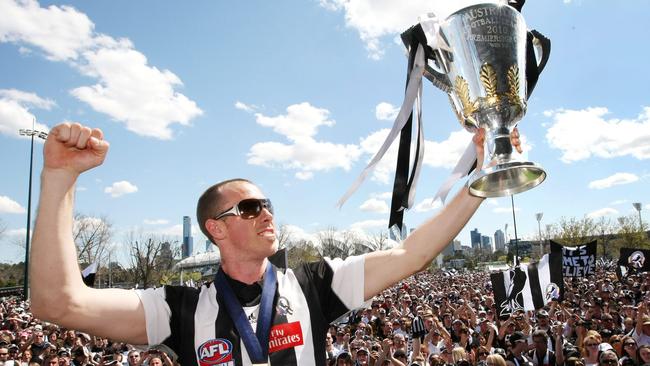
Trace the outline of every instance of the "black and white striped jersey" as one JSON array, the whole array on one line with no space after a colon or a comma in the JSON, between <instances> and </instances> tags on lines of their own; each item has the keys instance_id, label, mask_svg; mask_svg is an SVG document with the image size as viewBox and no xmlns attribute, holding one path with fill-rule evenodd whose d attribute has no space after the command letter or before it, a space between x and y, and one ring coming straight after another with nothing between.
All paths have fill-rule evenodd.
<instances>
[{"instance_id":1,"label":"black and white striped jersey","mask_svg":"<svg viewBox=\"0 0 650 366\"><path fill-rule=\"evenodd\" d=\"M329 258L302 266L295 270L276 269L278 284L274 300L274 317L269 340L269 360L271 365L324 365L326 360L325 349L325 337L329 323L350 310L362 306L364 302L364 256L353 256L345 260ZM170 286L137 291L145 310L148 341L149 345L164 344L177 353L181 366L215 366L252 365L249 356L230 317L218 298L214 284L210 282L198 289L176 286ZM256 329L257 314L259 309L259 296L250 303L244 300L244 310L253 328ZM234 287L233 289L240 300L248 295Z\"/></svg>"}]
</instances>

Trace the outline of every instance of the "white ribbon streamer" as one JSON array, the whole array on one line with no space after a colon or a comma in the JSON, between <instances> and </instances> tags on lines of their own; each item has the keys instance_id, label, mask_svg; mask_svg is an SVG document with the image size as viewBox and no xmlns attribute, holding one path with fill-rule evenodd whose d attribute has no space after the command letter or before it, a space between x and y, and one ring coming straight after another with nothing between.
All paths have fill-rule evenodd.
<instances>
[{"instance_id":1,"label":"white ribbon streamer","mask_svg":"<svg viewBox=\"0 0 650 366\"><path fill-rule=\"evenodd\" d=\"M409 76L409 80L402 105L391 130L381 147L359 176L344 195L336 202L339 209L347 200L359 187L363 182L369 173L373 171L376 166L385 154L406 123L412 111L413 105L418 94L418 90L421 90L422 78L424 72L425 64L424 50L423 46L419 43L416 53L413 67Z\"/></svg>"},{"instance_id":2,"label":"white ribbon streamer","mask_svg":"<svg viewBox=\"0 0 650 366\"><path fill-rule=\"evenodd\" d=\"M433 202L440 197L442 203L444 204L449 192L455 183L462 178L468 175L470 169L477 157L474 143L472 140L465 150L451 174L439 189L432 201Z\"/></svg>"}]
</instances>

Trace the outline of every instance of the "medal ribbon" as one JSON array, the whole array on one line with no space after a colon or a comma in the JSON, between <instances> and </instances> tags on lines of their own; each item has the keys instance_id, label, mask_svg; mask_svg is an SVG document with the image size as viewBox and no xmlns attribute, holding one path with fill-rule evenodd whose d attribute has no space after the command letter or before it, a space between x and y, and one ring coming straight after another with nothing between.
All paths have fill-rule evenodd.
<instances>
[{"instance_id":1,"label":"medal ribbon","mask_svg":"<svg viewBox=\"0 0 650 366\"><path fill-rule=\"evenodd\" d=\"M277 283L277 279L275 271L271 263L267 263L267 268L265 274L256 330L255 334L240 302L236 297L221 268L216 272L214 281L217 291L217 297L221 299L239 334L253 363L264 363L268 362L268 350L269 338L273 312L273 301L275 294Z\"/></svg>"}]
</instances>

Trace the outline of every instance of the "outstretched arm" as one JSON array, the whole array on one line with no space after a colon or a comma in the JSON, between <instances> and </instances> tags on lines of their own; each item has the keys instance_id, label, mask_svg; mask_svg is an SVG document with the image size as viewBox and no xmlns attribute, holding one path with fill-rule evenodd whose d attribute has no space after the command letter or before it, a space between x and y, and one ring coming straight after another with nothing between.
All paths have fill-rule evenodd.
<instances>
[{"instance_id":1,"label":"outstretched arm","mask_svg":"<svg viewBox=\"0 0 650 366\"><path fill-rule=\"evenodd\" d=\"M53 127L44 145L44 165L41 177L41 190L30 260L31 307L35 316L67 328L90 332L97 335L136 344L147 344L144 309L136 293L128 290L108 289L97 290L88 287L83 283L77 260L77 254L72 236L74 187L77 177L83 172L102 164L107 153L109 145L103 138L102 131L75 124L66 123Z\"/></svg>"},{"instance_id":2,"label":"outstretched arm","mask_svg":"<svg viewBox=\"0 0 650 366\"><path fill-rule=\"evenodd\" d=\"M399 247L387 250L370 253L366 255L364 273L365 277L364 294L366 300L371 298L385 288L423 269L452 241L478 208L483 199L471 196L467 187L463 187L450 203L443 208L437 215L427 221L408 236ZM481 129L473 136L477 151L478 170L483 162L483 144L485 137L485 131Z\"/></svg>"}]
</instances>

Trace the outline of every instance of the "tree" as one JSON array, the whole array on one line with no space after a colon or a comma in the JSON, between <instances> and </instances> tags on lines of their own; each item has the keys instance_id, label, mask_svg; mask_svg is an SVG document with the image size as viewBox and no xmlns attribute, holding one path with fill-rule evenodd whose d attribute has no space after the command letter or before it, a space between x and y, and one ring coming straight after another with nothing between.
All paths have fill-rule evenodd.
<instances>
[{"instance_id":1,"label":"tree","mask_svg":"<svg viewBox=\"0 0 650 366\"><path fill-rule=\"evenodd\" d=\"M278 241L279 248L284 248L290 243L291 239L291 231L288 225L284 224L281 224L278 231L277 232L276 236Z\"/></svg>"},{"instance_id":2,"label":"tree","mask_svg":"<svg viewBox=\"0 0 650 366\"><path fill-rule=\"evenodd\" d=\"M643 229L639 230L638 219L635 215L619 217L617 230L618 238L612 244L613 249L617 251L622 247L635 248L649 248L650 244L648 240L647 234Z\"/></svg>"},{"instance_id":3,"label":"tree","mask_svg":"<svg viewBox=\"0 0 650 366\"><path fill-rule=\"evenodd\" d=\"M135 284L141 284L146 288L154 284L159 284L162 276L167 274L171 271L173 264L166 260L164 254L174 246L179 243L170 241L163 237L158 237L151 234L146 235L141 233L130 232L127 236L127 246L129 250L131 262L131 271Z\"/></svg>"},{"instance_id":4,"label":"tree","mask_svg":"<svg viewBox=\"0 0 650 366\"><path fill-rule=\"evenodd\" d=\"M374 234L369 237L369 243L373 250L374 251L378 251L386 249L392 247L392 242L393 241L389 240L388 232L383 230Z\"/></svg>"},{"instance_id":5,"label":"tree","mask_svg":"<svg viewBox=\"0 0 650 366\"><path fill-rule=\"evenodd\" d=\"M78 258L81 263L90 264L96 262L103 262L107 259L109 250L109 243L112 236L111 223L104 217L98 218L76 213L74 217L73 228L73 237L77 250Z\"/></svg>"},{"instance_id":6,"label":"tree","mask_svg":"<svg viewBox=\"0 0 650 366\"><path fill-rule=\"evenodd\" d=\"M303 239L295 242L289 242L287 245L287 258L288 266L293 269L297 268L298 266L302 264L316 261L320 259L320 254L313 243L309 241Z\"/></svg>"},{"instance_id":7,"label":"tree","mask_svg":"<svg viewBox=\"0 0 650 366\"><path fill-rule=\"evenodd\" d=\"M581 219L573 218L568 218L562 217L557 224L552 225L550 237L562 244L573 246L582 244L590 239L595 237L600 234L599 225L592 219L586 216Z\"/></svg>"},{"instance_id":8,"label":"tree","mask_svg":"<svg viewBox=\"0 0 650 366\"><path fill-rule=\"evenodd\" d=\"M339 258L346 259L353 251L353 237L350 232L339 232L333 227L328 227L327 229L318 233L317 236L319 243L318 250L322 257Z\"/></svg>"}]
</instances>

